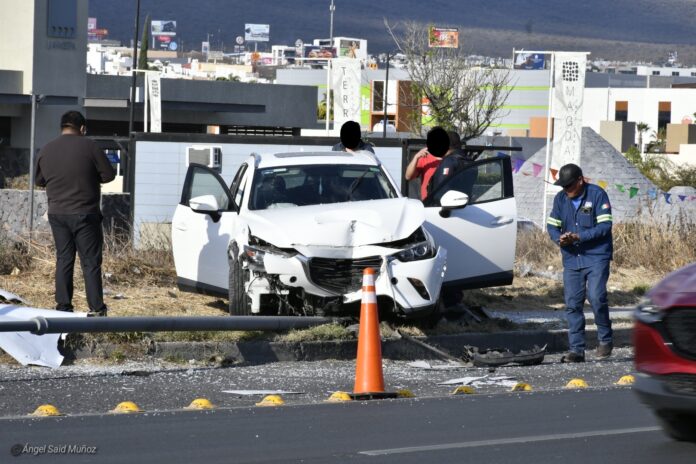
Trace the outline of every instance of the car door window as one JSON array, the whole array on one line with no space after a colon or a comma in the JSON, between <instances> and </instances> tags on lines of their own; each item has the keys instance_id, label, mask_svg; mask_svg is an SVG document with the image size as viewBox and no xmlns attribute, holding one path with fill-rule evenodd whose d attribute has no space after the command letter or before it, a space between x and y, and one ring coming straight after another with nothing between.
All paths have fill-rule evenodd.
<instances>
[{"instance_id":1,"label":"car door window","mask_svg":"<svg viewBox=\"0 0 696 464\"><path fill-rule=\"evenodd\" d=\"M495 158L478 161L461 169L434 190L425 201L426 206L436 206L440 204L440 199L447 191L454 190L466 193L469 197L469 204L473 204L499 200L512 196L511 186L507 186L504 174L506 167L506 158Z\"/></svg>"},{"instance_id":2,"label":"car door window","mask_svg":"<svg viewBox=\"0 0 696 464\"><path fill-rule=\"evenodd\" d=\"M247 171L248 165L245 163L240 166L231 184L230 189L232 195L233 201L233 208L236 212L240 210L242 201L244 194L246 183L246 177L245 175Z\"/></svg>"},{"instance_id":3,"label":"car door window","mask_svg":"<svg viewBox=\"0 0 696 464\"><path fill-rule=\"evenodd\" d=\"M189 199L205 195L213 195L216 199L220 210L223 211L229 210L231 203L231 199L229 191L224 182L218 174L204 166L191 165L185 183L184 193L182 197L182 204L189 206Z\"/></svg>"}]
</instances>

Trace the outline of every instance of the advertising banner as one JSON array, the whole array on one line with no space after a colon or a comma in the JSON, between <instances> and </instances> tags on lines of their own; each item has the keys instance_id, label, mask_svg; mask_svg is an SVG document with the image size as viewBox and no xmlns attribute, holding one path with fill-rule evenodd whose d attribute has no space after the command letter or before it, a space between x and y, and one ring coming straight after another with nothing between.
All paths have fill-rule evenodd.
<instances>
[{"instance_id":1,"label":"advertising banner","mask_svg":"<svg viewBox=\"0 0 696 464\"><path fill-rule=\"evenodd\" d=\"M270 32L270 25L266 24L245 24L245 41L265 42L269 42Z\"/></svg>"},{"instance_id":2,"label":"advertising banner","mask_svg":"<svg viewBox=\"0 0 696 464\"><path fill-rule=\"evenodd\" d=\"M161 132L161 82L159 73L149 72L146 73L148 85L150 112L151 121L150 124L150 132Z\"/></svg>"},{"instance_id":3,"label":"advertising banner","mask_svg":"<svg viewBox=\"0 0 696 464\"><path fill-rule=\"evenodd\" d=\"M178 42L176 36L170 35L152 35L152 50L169 51L178 51Z\"/></svg>"},{"instance_id":4,"label":"advertising banner","mask_svg":"<svg viewBox=\"0 0 696 464\"><path fill-rule=\"evenodd\" d=\"M151 20L151 35L176 35L176 21L166 20Z\"/></svg>"},{"instance_id":5,"label":"advertising banner","mask_svg":"<svg viewBox=\"0 0 696 464\"><path fill-rule=\"evenodd\" d=\"M315 64L324 65L328 63L328 59L335 58L336 56L336 52L334 48L318 46L304 45L304 58L312 59L310 63Z\"/></svg>"},{"instance_id":6,"label":"advertising banner","mask_svg":"<svg viewBox=\"0 0 696 464\"><path fill-rule=\"evenodd\" d=\"M207 55L210 51L210 43L207 41L203 41L202 43L201 50L202 54L203 54Z\"/></svg>"},{"instance_id":7,"label":"advertising banner","mask_svg":"<svg viewBox=\"0 0 696 464\"><path fill-rule=\"evenodd\" d=\"M515 60L514 69L531 70L543 70L545 67L545 55L541 54L533 54L517 53Z\"/></svg>"},{"instance_id":8,"label":"advertising banner","mask_svg":"<svg viewBox=\"0 0 696 464\"><path fill-rule=\"evenodd\" d=\"M355 40L340 40L339 46L338 57L354 58L358 58L358 52L360 49L360 42Z\"/></svg>"},{"instance_id":9,"label":"advertising banner","mask_svg":"<svg viewBox=\"0 0 696 464\"><path fill-rule=\"evenodd\" d=\"M352 120L357 122L361 121L361 65L359 61L348 58L338 58L331 61L331 88L333 91L334 115L334 123L335 127L349 120Z\"/></svg>"},{"instance_id":10,"label":"advertising banner","mask_svg":"<svg viewBox=\"0 0 696 464\"><path fill-rule=\"evenodd\" d=\"M555 54L553 101L553 112L554 124L551 167L557 169L568 163L574 163L581 166L581 147L582 117L584 97L586 58L586 53L559 52Z\"/></svg>"},{"instance_id":11,"label":"advertising banner","mask_svg":"<svg viewBox=\"0 0 696 464\"><path fill-rule=\"evenodd\" d=\"M430 48L458 48L458 28L441 28L432 26L429 28L428 39Z\"/></svg>"}]
</instances>

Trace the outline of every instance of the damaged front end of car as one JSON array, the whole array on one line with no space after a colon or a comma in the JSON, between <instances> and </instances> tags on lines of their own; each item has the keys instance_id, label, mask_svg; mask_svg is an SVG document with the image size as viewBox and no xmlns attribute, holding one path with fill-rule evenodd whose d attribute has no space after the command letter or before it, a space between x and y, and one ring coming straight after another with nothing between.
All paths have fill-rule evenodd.
<instances>
[{"instance_id":1,"label":"damaged front end of car","mask_svg":"<svg viewBox=\"0 0 696 464\"><path fill-rule=\"evenodd\" d=\"M242 246L238 257L243 267L249 271L245 288L251 302L251 312L258 314L337 315L359 315L363 271L369 267L376 271L375 287L380 311L384 317L415 317L429 314L436 309L446 266L447 253L445 249L436 246L432 236L420 225L407 237L389 242L350 246L302 245L296 244L292 248L278 247L250 232L247 244Z\"/></svg>"}]
</instances>

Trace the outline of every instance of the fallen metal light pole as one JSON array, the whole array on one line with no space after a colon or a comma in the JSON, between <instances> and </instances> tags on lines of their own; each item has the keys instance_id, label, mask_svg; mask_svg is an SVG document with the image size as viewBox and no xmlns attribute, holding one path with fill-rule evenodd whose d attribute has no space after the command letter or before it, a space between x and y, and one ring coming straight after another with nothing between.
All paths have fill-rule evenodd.
<instances>
[{"instance_id":1,"label":"fallen metal light pole","mask_svg":"<svg viewBox=\"0 0 696 464\"><path fill-rule=\"evenodd\" d=\"M53 318L37 317L24 321L0 321L0 332L30 332L37 335L53 333L122 332L192 331L209 331L244 330L269 331L295 329L301 329L333 322L334 319L322 317L270 316L246 316L216 317L121 317L93 318L59 317Z\"/></svg>"}]
</instances>

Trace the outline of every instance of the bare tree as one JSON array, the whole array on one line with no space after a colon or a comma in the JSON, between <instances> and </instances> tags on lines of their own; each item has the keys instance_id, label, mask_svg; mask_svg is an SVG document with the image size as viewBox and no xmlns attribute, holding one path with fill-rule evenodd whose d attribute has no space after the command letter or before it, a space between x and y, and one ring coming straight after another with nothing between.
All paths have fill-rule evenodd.
<instances>
[{"instance_id":1,"label":"bare tree","mask_svg":"<svg viewBox=\"0 0 696 464\"><path fill-rule=\"evenodd\" d=\"M407 63L406 69L413 84L415 93L428 99L432 116L433 125L440 125L447 129L456 130L465 141L482 135L492 123L505 116L504 105L511 91L509 70L503 69L495 69L472 66L467 59L466 52L461 48L429 48L429 26L413 22L406 22L401 25L399 34L385 19L384 24L399 50L405 55ZM420 111L415 112L420 119Z\"/></svg>"}]
</instances>

